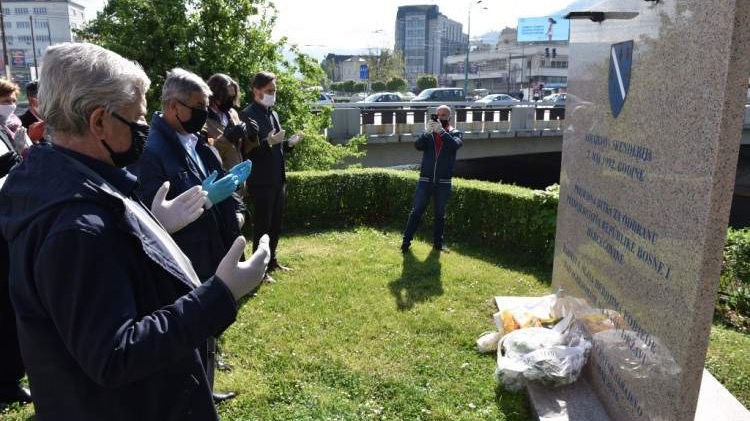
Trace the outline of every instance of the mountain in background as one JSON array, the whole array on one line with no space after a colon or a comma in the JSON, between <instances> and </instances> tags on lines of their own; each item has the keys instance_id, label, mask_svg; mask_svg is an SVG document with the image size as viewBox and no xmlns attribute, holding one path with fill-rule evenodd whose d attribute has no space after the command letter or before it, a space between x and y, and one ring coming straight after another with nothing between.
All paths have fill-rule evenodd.
<instances>
[{"instance_id":1,"label":"mountain in background","mask_svg":"<svg viewBox=\"0 0 750 421\"><path fill-rule=\"evenodd\" d=\"M555 15L564 15L572 11L583 11L590 10L592 6L603 2L605 0L575 0L568 6L552 14Z\"/></svg>"}]
</instances>

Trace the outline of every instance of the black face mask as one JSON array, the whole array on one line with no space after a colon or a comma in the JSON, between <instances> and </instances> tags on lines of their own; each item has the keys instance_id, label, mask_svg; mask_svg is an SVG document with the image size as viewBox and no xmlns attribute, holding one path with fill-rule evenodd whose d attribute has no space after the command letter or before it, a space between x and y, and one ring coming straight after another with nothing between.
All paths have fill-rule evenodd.
<instances>
[{"instance_id":1,"label":"black face mask","mask_svg":"<svg viewBox=\"0 0 750 421\"><path fill-rule=\"evenodd\" d=\"M121 152L116 152L102 139L102 143L109 152L114 165L119 168L123 168L137 162L143 151L149 132L149 126L147 125L129 121L113 111L111 115L130 127L131 135L131 144L128 150Z\"/></svg>"},{"instance_id":2,"label":"black face mask","mask_svg":"<svg viewBox=\"0 0 750 421\"><path fill-rule=\"evenodd\" d=\"M449 120L440 120L440 124L441 123L443 128L446 129L449 127Z\"/></svg>"},{"instance_id":3,"label":"black face mask","mask_svg":"<svg viewBox=\"0 0 750 421\"><path fill-rule=\"evenodd\" d=\"M191 116L188 120L184 121L177 117L183 128L187 133L196 133L200 131L204 126L207 120L208 116L208 110L203 108L193 108L188 106L183 102L178 100L178 102L186 107L191 109Z\"/></svg>"},{"instance_id":4,"label":"black face mask","mask_svg":"<svg viewBox=\"0 0 750 421\"><path fill-rule=\"evenodd\" d=\"M218 109L223 112L225 113L229 111L233 107L234 103L234 98L228 98L222 102L218 105Z\"/></svg>"}]
</instances>

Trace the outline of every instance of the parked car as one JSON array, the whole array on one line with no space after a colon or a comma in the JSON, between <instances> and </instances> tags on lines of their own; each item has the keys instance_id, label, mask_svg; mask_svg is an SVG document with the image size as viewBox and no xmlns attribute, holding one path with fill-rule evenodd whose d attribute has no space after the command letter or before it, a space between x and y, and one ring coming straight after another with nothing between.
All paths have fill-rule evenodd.
<instances>
[{"instance_id":1,"label":"parked car","mask_svg":"<svg viewBox=\"0 0 750 421\"><path fill-rule=\"evenodd\" d=\"M402 92L398 94L401 96L401 100L404 102L412 101L415 97L416 99L416 95L412 92L406 91L408 92Z\"/></svg>"},{"instance_id":2,"label":"parked car","mask_svg":"<svg viewBox=\"0 0 750 421\"><path fill-rule=\"evenodd\" d=\"M416 102L440 102L461 101L465 101L465 98L463 89L457 88L430 88L424 90L411 101Z\"/></svg>"},{"instance_id":3,"label":"parked car","mask_svg":"<svg viewBox=\"0 0 750 421\"><path fill-rule=\"evenodd\" d=\"M377 103L386 102L401 102L402 100L400 95L396 93L384 92L374 93L374 94L370 95L360 102L367 103L372 103L379 102Z\"/></svg>"},{"instance_id":4,"label":"parked car","mask_svg":"<svg viewBox=\"0 0 750 421\"><path fill-rule=\"evenodd\" d=\"M558 94L554 94L546 96L540 101L544 102L549 102L557 104L565 104L566 98L566 93L556 93Z\"/></svg>"},{"instance_id":5,"label":"parked car","mask_svg":"<svg viewBox=\"0 0 750 421\"><path fill-rule=\"evenodd\" d=\"M496 106L506 106L513 105L520 102L518 99L511 96L507 94L491 94L485 96L475 102Z\"/></svg>"},{"instance_id":6,"label":"parked car","mask_svg":"<svg viewBox=\"0 0 750 421\"><path fill-rule=\"evenodd\" d=\"M335 101L332 95L330 95L327 93L322 93L322 91L319 95L319 99L317 103L319 105L332 105L336 102Z\"/></svg>"}]
</instances>

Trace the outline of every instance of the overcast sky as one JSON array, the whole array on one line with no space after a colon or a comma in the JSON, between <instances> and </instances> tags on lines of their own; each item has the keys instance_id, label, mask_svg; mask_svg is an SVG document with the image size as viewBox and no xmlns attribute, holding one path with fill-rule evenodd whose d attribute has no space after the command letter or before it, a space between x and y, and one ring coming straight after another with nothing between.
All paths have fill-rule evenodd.
<instances>
[{"instance_id":1,"label":"overcast sky","mask_svg":"<svg viewBox=\"0 0 750 421\"><path fill-rule=\"evenodd\" d=\"M574 0L484 0L479 4L475 4L477 0L440 0L429 2L422 2L409 0L274 0L280 14L274 32L274 37L287 36L290 41L299 45L302 50L318 58L329 52L345 53L372 48L393 47L395 22L398 7L402 5L425 4L437 4L444 15L463 24L465 33L467 28L469 6L472 5L471 32L472 37L508 26L515 27L518 18L543 16L560 10L571 4ZM102 8L106 0L76 0L86 6L86 15L91 18Z\"/></svg>"}]
</instances>

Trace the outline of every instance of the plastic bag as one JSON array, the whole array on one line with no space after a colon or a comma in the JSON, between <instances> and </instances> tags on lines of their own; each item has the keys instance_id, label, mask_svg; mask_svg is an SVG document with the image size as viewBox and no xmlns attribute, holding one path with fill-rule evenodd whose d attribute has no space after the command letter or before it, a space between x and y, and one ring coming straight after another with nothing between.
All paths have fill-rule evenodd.
<instances>
[{"instance_id":1,"label":"plastic bag","mask_svg":"<svg viewBox=\"0 0 750 421\"><path fill-rule=\"evenodd\" d=\"M568 316L552 329L542 328L526 328L515 331L503 337L498 348L498 360L495 373L497 380L502 382L505 389L512 391L518 391L522 389L526 381L535 381L553 387L574 383L579 377L586 362L591 343L579 335L568 335L567 331L571 323L572 317Z\"/></svg>"},{"instance_id":2,"label":"plastic bag","mask_svg":"<svg viewBox=\"0 0 750 421\"><path fill-rule=\"evenodd\" d=\"M481 353L486 353L495 352L498 347L498 343L501 339L503 335L501 332L496 331L492 332L484 332L476 342L477 351Z\"/></svg>"},{"instance_id":3,"label":"plastic bag","mask_svg":"<svg viewBox=\"0 0 750 421\"><path fill-rule=\"evenodd\" d=\"M556 295L552 294L547 296L541 297L536 301L531 304L517 306L512 308L502 309L492 316L499 331L507 334L518 329L530 327L541 327L548 324L554 323L558 318L553 317L551 313L553 307L557 299Z\"/></svg>"}]
</instances>

